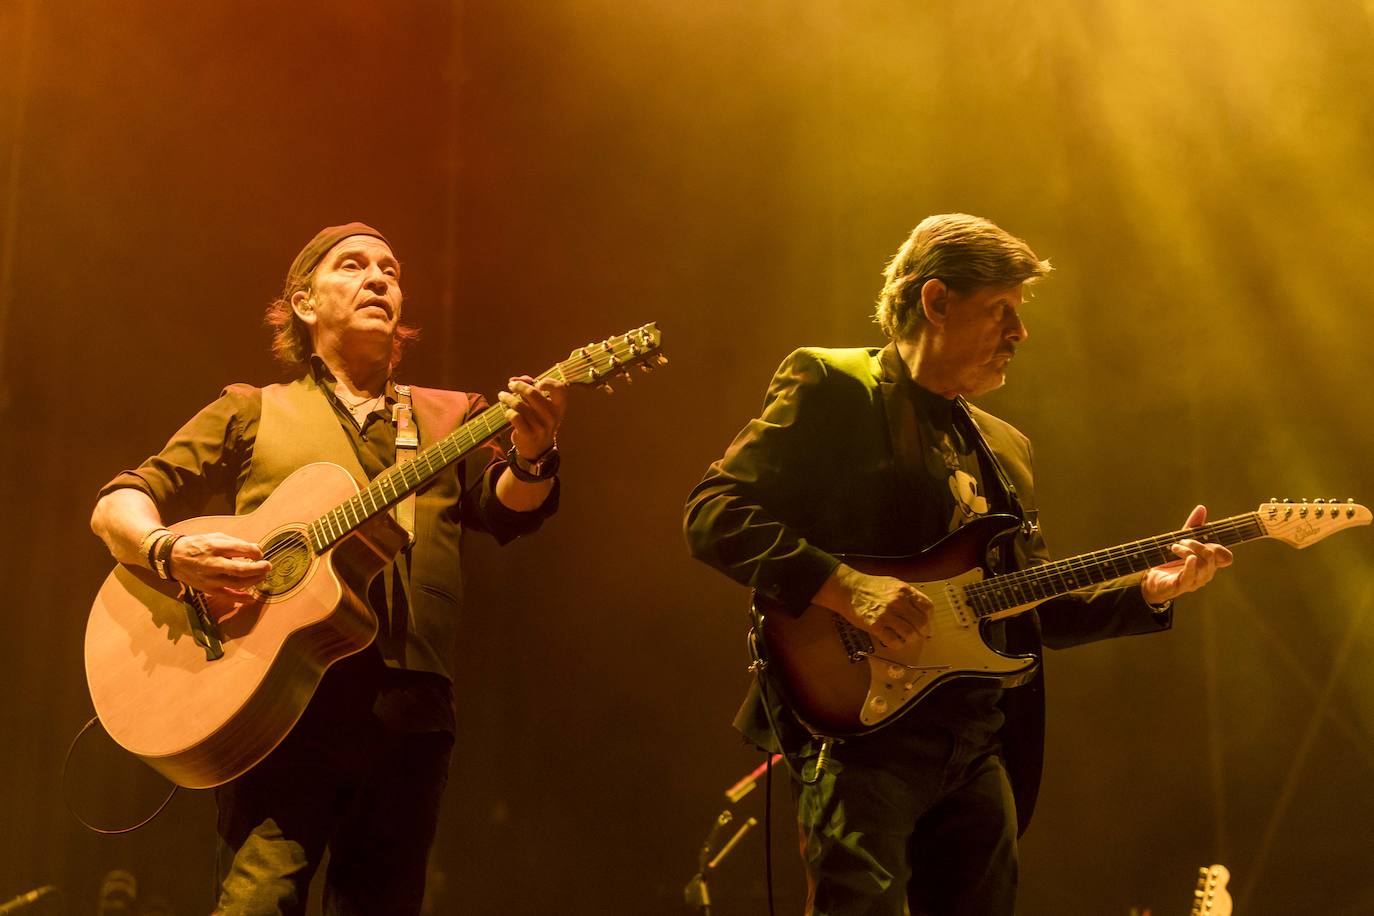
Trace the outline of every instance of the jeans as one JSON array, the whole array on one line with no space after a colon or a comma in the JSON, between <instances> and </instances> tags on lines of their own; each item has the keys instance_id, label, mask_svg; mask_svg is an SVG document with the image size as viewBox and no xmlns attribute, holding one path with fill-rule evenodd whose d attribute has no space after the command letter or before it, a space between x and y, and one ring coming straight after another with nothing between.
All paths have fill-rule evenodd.
<instances>
[{"instance_id":1,"label":"jeans","mask_svg":"<svg viewBox=\"0 0 1374 916\"><path fill-rule=\"evenodd\" d=\"M423 900L428 853L434 836L454 738L449 731L403 732L388 727L369 714L353 714L346 718L315 715L313 706L278 748L245 775L215 790L219 810L217 867L220 889L216 913L234 916L305 913L308 888L327 847L331 855L324 888L324 912L333 916L348 914L418 914Z\"/></svg>"},{"instance_id":2,"label":"jeans","mask_svg":"<svg viewBox=\"0 0 1374 916\"><path fill-rule=\"evenodd\" d=\"M1017 824L1015 802L995 737L958 736L938 727L912 728L900 721L879 732L834 745L829 767L816 785L794 784L803 859L808 882L807 916L902 916L905 904L913 916L1010 916L1014 913L1017 878ZM813 744L804 753L808 775L817 750Z\"/></svg>"}]
</instances>

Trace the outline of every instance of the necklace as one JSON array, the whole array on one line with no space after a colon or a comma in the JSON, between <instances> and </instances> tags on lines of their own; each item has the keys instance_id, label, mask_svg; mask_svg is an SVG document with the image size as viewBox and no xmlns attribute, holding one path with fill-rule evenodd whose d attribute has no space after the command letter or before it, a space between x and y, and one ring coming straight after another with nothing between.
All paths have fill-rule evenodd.
<instances>
[{"instance_id":1,"label":"necklace","mask_svg":"<svg viewBox=\"0 0 1374 916\"><path fill-rule=\"evenodd\" d=\"M336 388L335 395L344 406L357 418L365 417L375 409L384 395L363 398L354 400Z\"/></svg>"},{"instance_id":2,"label":"necklace","mask_svg":"<svg viewBox=\"0 0 1374 916\"><path fill-rule=\"evenodd\" d=\"M350 410L355 410L364 405L375 401L378 399L376 396L363 398L353 402L349 397L337 392L336 395Z\"/></svg>"}]
</instances>

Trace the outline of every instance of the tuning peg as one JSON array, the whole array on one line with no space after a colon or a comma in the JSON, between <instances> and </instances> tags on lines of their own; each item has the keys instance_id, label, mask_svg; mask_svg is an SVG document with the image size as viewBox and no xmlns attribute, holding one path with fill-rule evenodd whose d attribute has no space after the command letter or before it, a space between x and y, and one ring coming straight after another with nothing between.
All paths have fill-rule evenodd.
<instances>
[{"instance_id":1,"label":"tuning peg","mask_svg":"<svg viewBox=\"0 0 1374 916\"><path fill-rule=\"evenodd\" d=\"M604 382L596 386L597 390L609 395L614 393L614 390L610 384L606 382Z\"/></svg>"},{"instance_id":2,"label":"tuning peg","mask_svg":"<svg viewBox=\"0 0 1374 916\"><path fill-rule=\"evenodd\" d=\"M655 364L660 367L667 365L669 360L667 356L663 354L658 354L655 361Z\"/></svg>"}]
</instances>

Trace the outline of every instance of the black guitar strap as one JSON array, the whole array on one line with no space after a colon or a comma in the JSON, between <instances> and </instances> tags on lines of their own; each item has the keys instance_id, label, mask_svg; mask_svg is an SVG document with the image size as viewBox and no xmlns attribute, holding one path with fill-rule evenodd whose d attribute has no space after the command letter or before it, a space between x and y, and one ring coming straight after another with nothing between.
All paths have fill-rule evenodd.
<instances>
[{"instance_id":1,"label":"black guitar strap","mask_svg":"<svg viewBox=\"0 0 1374 916\"><path fill-rule=\"evenodd\" d=\"M967 422L968 428L972 430L976 448L993 471L1006 498L1008 512L1021 521L1021 533L1028 538L1037 530L1036 522L1028 518L1016 488L994 452L989 445L966 400L961 396L955 399L960 411Z\"/></svg>"}]
</instances>

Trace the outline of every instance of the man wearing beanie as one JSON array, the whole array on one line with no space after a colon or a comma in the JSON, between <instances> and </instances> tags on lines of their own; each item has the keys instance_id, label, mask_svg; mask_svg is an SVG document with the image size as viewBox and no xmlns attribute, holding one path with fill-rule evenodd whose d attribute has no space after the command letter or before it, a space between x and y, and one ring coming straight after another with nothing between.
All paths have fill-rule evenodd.
<instances>
[{"instance_id":1,"label":"man wearing beanie","mask_svg":"<svg viewBox=\"0 0 1374 916\"><path fill-rule=\"evenodd\" d=\"M485 531L501 543L536 530L558 505L556 433L564 413L565 392L556 381L519 377L499 397L512 429L510 454L491 444L444 468L396 511L397 522L410 533L409 543L369 585L366 598L380 625L371 646L330 666L296 726L278 747L245 774L217 788L220 886L216 912L231 914L304 913L308 886L327 848L325 908L328 913L419 913L423 897L426 865L455 734L449 666L461 600L460 540L463 530ZM273 567L258 545L223 533L173 535L164 525L204 513L210 499L226 498L239 516L256 509L293 470L317 461L337 463L365 483L396 463L414 433L422 450L488 406L481 395L397 385L392 373L415 330L403 324L400 266L384 235L357 222L323 229L293 260L282 294L266 312L275 354L295 380L262 388L235 383L182 427L160 452L102 488L91 523L117 560L208 594L239 593L261 583Z\"/></svg>"}]
</instances>

